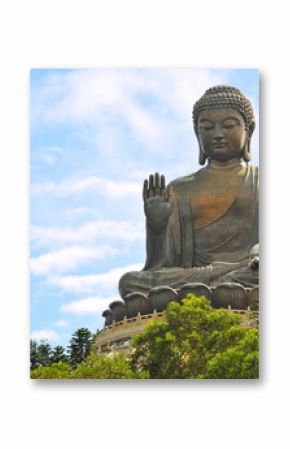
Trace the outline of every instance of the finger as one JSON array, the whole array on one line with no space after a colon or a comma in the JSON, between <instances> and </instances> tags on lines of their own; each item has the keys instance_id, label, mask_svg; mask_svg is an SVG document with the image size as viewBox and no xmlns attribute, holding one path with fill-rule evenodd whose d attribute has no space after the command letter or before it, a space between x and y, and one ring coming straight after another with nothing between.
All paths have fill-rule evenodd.
<instances>
[{"instance_id":1,"label":"finger","mask_svg":"<svg viewBox=\"0 0 290 449\"><path fill-rule=\"evenodd\" d=\"M151 174L149 177L149 198L153 197L154 195L154 176Z\"/></svg>"},{"instance_id":2,"label":"finger","mask_svg":"<svg viewBox=\"0 0 290 449\"><path fill-rule=\"evenodd\" d=\"M146 198L147 200L149 196L148 187L148 180L146 179L144 180L143 189L143 199L145 202Z\"/></svg>"},{"instance_id":3,"label":"finger","mask_svg":"<svg viewBox=\"0 0 290 449\"><path fill-rule=\"evenodd\" d=\"M165 176L163 175L161 175L160 185L161 187L161 194L162 198L167 199L166 190L166 183Z\"/></svg>"},{"instance_id":4,"label":"finger","mask_svg":"<svg viewBox=\"0 0 290 449\"><path fill-rule=\"evenodd\" d=\"M156 172L154 178L155 194L156 195L160 195L160 176L158 172Z\"/></svg>"}]
</instances>

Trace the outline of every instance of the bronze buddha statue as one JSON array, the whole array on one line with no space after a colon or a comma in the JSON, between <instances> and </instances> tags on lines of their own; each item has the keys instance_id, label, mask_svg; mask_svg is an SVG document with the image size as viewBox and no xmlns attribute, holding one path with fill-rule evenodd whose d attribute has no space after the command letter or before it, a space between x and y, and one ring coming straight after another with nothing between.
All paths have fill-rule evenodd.
<instances>
[{"instance_id":1,"label":"bronze buddha statue","mask_svg":"<svg viewBox=\"0 0 290 449\"><path fill-rule=\"evenodd\" d=\"M193 106L193 124L199 147L199 164L205 166L198 171L187 176L176 179L166 186L165 177L156 173L144 181L143 197L146 220L146 240L147 258L143 271L124 274L119 283L119 292L123 299L129 294L135 292L147 294L152 288L165 285L174 289L181 288L184 284L199 282L213 287L222 282L238 283L245 287L256 287L258 283L258 266L259 262L258 249L258 168L248 164L251 158L250 142L255 126L253 109L249 100L235 87L221 85L210 88Z\"/></svg>"}]
</instances>

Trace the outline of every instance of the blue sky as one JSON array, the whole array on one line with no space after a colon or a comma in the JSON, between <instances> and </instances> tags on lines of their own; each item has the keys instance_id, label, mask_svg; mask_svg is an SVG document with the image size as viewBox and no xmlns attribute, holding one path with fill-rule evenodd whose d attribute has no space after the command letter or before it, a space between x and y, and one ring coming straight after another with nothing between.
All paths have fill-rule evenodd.
<instances>
[{"instance_id":1,"label":"blue sky","mask_svg":"<svg viewBox=\"0 0 290 449\"><path fill-rule=\"evenodd\" d=\"M254 69L198 69L33 69L31 73L31 301L31 336L36 339L47 338L52 345L61 344L66 346L73 331L80 327L87 327L94 332L103 326L102 312L111 301L118 298L118 280L124 272L142 268L145 260L145 228L141 194L143 179L155 170L166 175L167 182L198 169L197 143L192 128L191 114L193 104L207 88L217 84L230 84L239 88L253 103L257 124L252 143L253 165L258 165L259 134L258 136L259 72Z\"/></svg>"}]
</instances>

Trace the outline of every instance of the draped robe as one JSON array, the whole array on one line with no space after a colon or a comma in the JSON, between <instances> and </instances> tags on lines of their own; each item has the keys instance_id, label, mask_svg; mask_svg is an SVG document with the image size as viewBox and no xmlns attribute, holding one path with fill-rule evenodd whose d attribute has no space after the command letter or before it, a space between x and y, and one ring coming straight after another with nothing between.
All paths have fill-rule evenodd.
<instances>
[{"instance_id":1,"label":"draped robe","mask_svg":"<svg viewBox=\"0 0 290 449\"><path fill-rule=\"evenodd\" d=\"M122 297L133 291L139 291L145 293L154 286L166 285L177 288L188 282L203 282L209 285L214 285L218 282L227 281L237 281L246 286L254 286L258 284L258 274L248 267L250 249L259 242L258 233L258 168L244 164L234 167L226 167L209 164L198 172L178 179L169 184L170 200L173 206L173 211L169 219L157 233L147 220L146 226L146 241L147 257L145 265L141 272L126 273L120 280L119 289Z\"/></svg>"}]
</instances>

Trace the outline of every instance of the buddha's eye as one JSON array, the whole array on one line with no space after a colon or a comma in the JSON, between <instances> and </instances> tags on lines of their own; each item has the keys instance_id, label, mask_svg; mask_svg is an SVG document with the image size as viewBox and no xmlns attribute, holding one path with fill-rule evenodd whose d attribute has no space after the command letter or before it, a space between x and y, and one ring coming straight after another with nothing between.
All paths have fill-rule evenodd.
<instances>
[{"instance_id":1,"label":"buddha's eye","mask_svg":"<svg viewBox=\"0 0 290 449\"><path fill-rule=\"evenodd\" d=\"M233 129L241 124L240 123L238 120L234 119L226 119L223 123L223 128L228 129Z\"/></svg>"},{"instance_id":2,"label":"buddha's eye","mask_svg":"<svg viewBox=\"0 0 290 449\"><path fill-rule=\"evenodd\" d=\"M206 120L202 120L199 125L199 128L202 130L209 131L213 129L214 127L214 123L210 121Z\"/></svg>"}]
</instances>

